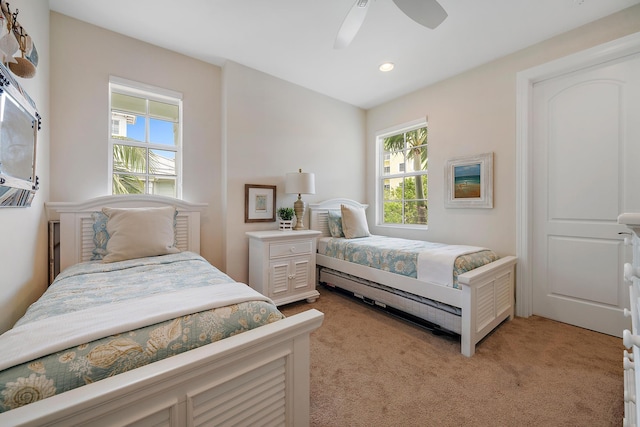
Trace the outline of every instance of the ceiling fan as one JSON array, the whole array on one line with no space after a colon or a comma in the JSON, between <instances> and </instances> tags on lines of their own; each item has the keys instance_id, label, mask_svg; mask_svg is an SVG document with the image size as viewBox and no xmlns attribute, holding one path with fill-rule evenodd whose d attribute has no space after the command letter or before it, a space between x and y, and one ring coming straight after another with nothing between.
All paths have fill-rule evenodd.
<instances>
[{"instance_id":1,"label":"ceiling fan","mask_svg":"<svg viewBox=\"0 0 640 427\"><path fill-rule=\"evenodd\" d=\"M443 22L448 15L444 8L439 4L437 0L393 0L397 7L410 18L421 25L431 29L434 29ZM340 28L334 44L334 49L342 49L349 45L359 30L365 19L369 6L372 0L356 0L354 4L346 16Z\"/></svg>"}]
</instances>

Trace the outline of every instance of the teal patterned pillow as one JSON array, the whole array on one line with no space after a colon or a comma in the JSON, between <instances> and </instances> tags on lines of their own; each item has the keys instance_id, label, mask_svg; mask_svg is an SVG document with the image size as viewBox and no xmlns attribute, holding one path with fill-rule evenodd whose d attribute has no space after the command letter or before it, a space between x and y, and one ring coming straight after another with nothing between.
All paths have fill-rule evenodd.
<instances>
[{"instance_id":1,"label":"teal patterned pillow","mask_svg":"<svg viewBox=\"0 0 640 427\"><path fill-rule=\"evenodd\" d=\"M91 260L102 260L107 253L107 243L109 239L109 235L106 229L106 225L108 220L108 216L102 212L93 212L91 216L94 221L93 225L94 237L93 235L94 249L92 254Z\"/></svg>"},{"instance_id":2,"label":"teal patterned pillow","mask_svg":"<svg viewBox=\"0 0 640 427\"><path fill-rule=\"evenodd\" d=\"M329 231L332 237L344 237L342 225L342 217L340 211L336 211L328 210L328 225Z\"/></svg>"}]
</instances>

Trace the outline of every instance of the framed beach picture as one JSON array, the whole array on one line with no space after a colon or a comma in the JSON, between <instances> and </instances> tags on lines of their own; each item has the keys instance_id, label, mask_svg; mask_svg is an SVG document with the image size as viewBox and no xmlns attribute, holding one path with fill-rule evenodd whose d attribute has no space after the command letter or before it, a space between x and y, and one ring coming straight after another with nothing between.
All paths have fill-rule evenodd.
<instances>
[{"instance_id":1,"label":"framed beach picture","mask_svg":"<svg viewBox=\"0 0 640 427\"><path fill-rule=\"evenodd\" d=\"M275 214L276 198L276 186L266 185L245 184L245 223L254 222L275 222L276 218Z\"/></svg>"},{"instance_id":2,"label":"framed beach picture","mask_svg":"<svg viewBox=\"0 0 640 427\"><path fill-rule=\"evenodd\" d=\"M493 208L493 153L485 153L479 155L455 158L447 161L445 173L445 180L447 188L445 203L445 208Z\"/></svg>"}]
</instances>

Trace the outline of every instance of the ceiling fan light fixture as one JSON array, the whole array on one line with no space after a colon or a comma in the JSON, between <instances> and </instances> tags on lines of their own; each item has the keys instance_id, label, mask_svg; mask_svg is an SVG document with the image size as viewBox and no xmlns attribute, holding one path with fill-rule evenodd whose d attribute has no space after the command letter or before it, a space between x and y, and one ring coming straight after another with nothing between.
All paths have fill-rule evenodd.
<instances>
[{"instance_id":1,"label":"ceiling fan light fixture","mask_svg":"<svg viewBox=\"0 0 640 427\"><path fill-rule=\"evenodd\" d=\"M407 16L419 24L430 29L434 29L444 21L447 17L447 13L437 0L393 0L397 7ZM348 46L357 34L365 19L371 0L356 0L345 17L336 37L334 44L334 49L342 49ZM573 0L576 1L585 1L583 0Z\"/></svg>"},{"instance_id":2,"label":"ceiling fan light fixture","mask_svg":"<svg viewBox=\"0 0 640 427\"><path fill-rule=\"evenodd\" d=\"M346 16L339 30L334 43L334 49L341 49L347 47L351 42L358 32L365 19L369 7L370 1L368 0L356 0L352 7Z\"/></svg>"},{"instance_id":3,"label":"ceiling fan light fixture","mask_svg":"<svg viewBox=\"0 0 640 427\"><path fill-rule=\"evenodd\" d=\"M395 66L394 63L390 62L384 62L379 66L379 70L382 72L388 72L394 69Z\"/></svg>"}]
</instances>

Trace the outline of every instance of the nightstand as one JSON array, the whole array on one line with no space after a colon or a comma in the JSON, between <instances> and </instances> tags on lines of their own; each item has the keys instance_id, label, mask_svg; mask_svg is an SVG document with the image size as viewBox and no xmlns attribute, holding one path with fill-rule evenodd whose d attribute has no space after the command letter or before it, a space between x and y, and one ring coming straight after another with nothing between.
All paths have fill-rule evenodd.
<instances>
[{"instance_id":1,"label":"nightstand","mask_svg":"<svg viewBox=\"0 0 640 427\"><path fill-rule=\"evenodd\" d=\"M319 295L316 286L315 272L316 268L316 238L322 234L314 230L288 231L272 230L274 231L259 231L246 233L249 238L249 285L254 289L273 300L277 305L281 305L304 299L311 303L315 301Z\"/></svg>"}]
</instances>

